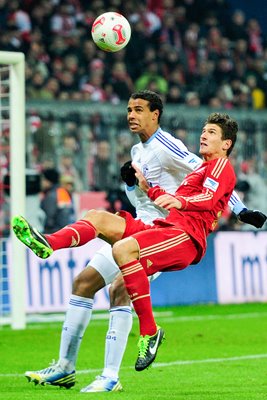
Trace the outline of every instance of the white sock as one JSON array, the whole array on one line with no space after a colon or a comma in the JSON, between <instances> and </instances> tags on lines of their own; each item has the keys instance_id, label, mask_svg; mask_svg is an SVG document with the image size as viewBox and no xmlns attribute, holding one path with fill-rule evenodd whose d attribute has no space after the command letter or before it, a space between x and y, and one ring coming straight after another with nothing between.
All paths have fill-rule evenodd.
<instances>
[{"instance_id":1,"label":"white sock","mask_svg":"<svg viewBox=\"0 0 267 400\"><path fill-rule=\"evenodd\" d=\"M132 327L132 308L129 306L118 306L110 309L110 313L109 328L106 336L105 353L105 365L103 370L102 375L114 379L118 378L119 371L124 353L127 345L128 337Z\"/></svg>"},{"instance_id":2,"label":"white sock","mask_svg":"<svg viewBox=\"0 0 267 400\"><path fill-rule=\"evenodd\" d=\"M91 299L71 294L69 302L68 307L66 314L64 323L62 329L61 337L59 358L61 367L68 372L72 372L75 368L77 358L82 338L87 327L90 321L92 313L93 299Z\"/></svg>"}]
</instances>

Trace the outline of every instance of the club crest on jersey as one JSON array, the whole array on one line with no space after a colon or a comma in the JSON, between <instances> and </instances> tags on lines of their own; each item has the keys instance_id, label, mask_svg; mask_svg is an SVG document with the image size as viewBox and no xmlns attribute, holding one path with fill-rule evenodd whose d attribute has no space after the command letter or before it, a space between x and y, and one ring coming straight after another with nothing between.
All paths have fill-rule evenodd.
<instances>
[{"instance_id":1,"label":"club crest on jersey","mask_svg":"<svg viewBox=\"0 0 267 400\"><path fill-rule=\"evenodd\" d=\"M147 178L148 172L149 169L147 164L144 164L142 167L142 172L145 178L146 176Z\"/></svg>"},{"instance_id":2,"label":"club crest on jersey","mask_svg":"<svg viewBox=\"0 0 267 400\"><path fill-rule=\"evenodd\" d=\"M216 181L208 177L207 177L203 185L205 187L213 191L214 192L216 192L218 188L219 184L220 183Z\"/></svg>"}]
</instances>

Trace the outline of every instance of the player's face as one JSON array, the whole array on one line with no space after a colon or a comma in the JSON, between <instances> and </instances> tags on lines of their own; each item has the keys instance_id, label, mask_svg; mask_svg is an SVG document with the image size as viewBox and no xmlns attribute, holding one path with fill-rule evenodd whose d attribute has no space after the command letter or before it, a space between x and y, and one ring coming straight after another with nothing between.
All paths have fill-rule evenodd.
<instances>
[{"instance_id":1,"label":"player's face","mask_svg":"<svg viewBox=\"0 0 267 400\"><path fill-rule=\"evenodd\" d=\"M231 139L222 140L222 131L221 127L215 124L206 124L203 128L202 133L200 137L200 153L206 161L214 159L220 157L227 157L226 153L231 145Z\"/></svg>"},{"instance_id":2,"label":"player's face","mask_svg":"<svg viewBox=\"0 0 267 400\"><path fill-rule=\"evenodd\" d=\"M150 111L148 101L139 98L135 99L130 98L127 109L127 117L129 128L132 133L137 133L140 137L141 141L145 142L147 140L154 134L158 127L158 118L159 112L158 110Z\"/></svg>"}]
</instances>

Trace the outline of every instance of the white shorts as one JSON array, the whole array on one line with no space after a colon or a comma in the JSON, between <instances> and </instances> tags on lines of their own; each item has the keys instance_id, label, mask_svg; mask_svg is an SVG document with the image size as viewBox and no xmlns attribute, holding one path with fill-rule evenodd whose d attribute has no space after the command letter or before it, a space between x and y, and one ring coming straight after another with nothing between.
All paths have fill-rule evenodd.
<instances>
[{"instance_id":1,"label":"white shorts","mask_svg":"<svg viewBox=\"0 0 267 400\"><path fill-rule=\"evenodd\" d=\"M112 249L111 245L103 241L103 246L95 253L93 257L88 264L88 266L90 266L97 270L101 275L105 281L106 285L107 285L113 282L113 281L120 272L120 270L114 259L112 255Z\"/></svg>"},{"instance_id":2,"label":"white shorts","mask_svg":"<svg viewBox=\"0 0 267 400\"><path fill-rule=\"evenodd\" d=\"M109 244L103 241L103 245L95 254L88 264L90 266L97 270L103 278L106 284L107 285L113 282L114 280L120 272L120 270L115 261L112 255L112 246ZM150 282L156 279L162 272L158 272L153 275L149 277Z\"/></svg>"}]
</instances>

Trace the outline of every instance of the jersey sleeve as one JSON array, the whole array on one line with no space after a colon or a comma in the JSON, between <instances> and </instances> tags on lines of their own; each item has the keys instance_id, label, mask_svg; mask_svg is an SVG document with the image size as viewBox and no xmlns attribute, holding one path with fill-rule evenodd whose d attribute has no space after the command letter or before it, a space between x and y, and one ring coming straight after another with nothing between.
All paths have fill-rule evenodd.
<instances>
[{"instance_id":1,"label":"jersey sleeve","mask_svg":"<svg viewBox=\"0 0 267 400\"><path fill-rule=\"evenodd\" d=\"M182 205L181 210L194 211L209 211L213 209L215 204L222 199L229 198L235 186L236 178L232 167L228 160L224 158L219 158L213 163L211 163L207 166L203 180L199 188L199 194L195 194L190 196L179 195L179 188L175 197L181 201Z\"/></svg>"},{"instance_id":2,"label":"jersey sleeve","mask_svg":"<svg viewBox=\"0 0 267 400\"><path fill-rule=\"evenodd\" d=\"M148 197L153 201L157 199L160 196L166 194L166 191L162 188L157 185L157 186L149 188L148 192L147 193ZM174 195L173 197L175 197Z\"/></svg>"},{"instance_id":3,"label":"jersey sleeve","mask_svg":"<svg viewBox=\"0 0 267 400\"><path fill-rule=\"evenodd\" d=\"M132 206L136 208L136 201L135 186L130 187L126 185L125 186L125 192L126 194L128 199L132 205Z\"/></svg>"},{"instance_id":4,"label":"jersey sleeve","mask_svg":"<svg viewBox=\"0 0 267 400\"><path fill-rule=\"evenodd\" d=\"M229 206L232 212L234 212L235 215L239 215L241 211L245 209L246 210L247 208L244 203L243 203L238 195L234 190L233 192L228 203Z\"/></svg>"}]
</instances>

